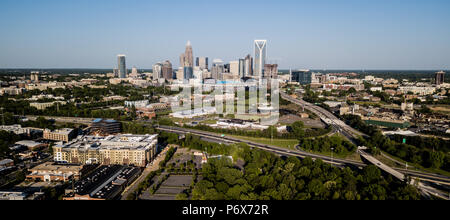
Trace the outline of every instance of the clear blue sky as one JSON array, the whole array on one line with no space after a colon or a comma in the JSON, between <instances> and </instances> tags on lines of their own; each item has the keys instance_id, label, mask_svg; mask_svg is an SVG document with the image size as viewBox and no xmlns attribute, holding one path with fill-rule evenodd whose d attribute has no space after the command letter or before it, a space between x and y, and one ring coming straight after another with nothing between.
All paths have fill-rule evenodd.
<instances>
[{"instance_id":1,"label":"clear blue sky","mask_svg":"<svg viewBox=\"0 0 450 220\"><path fill-rule=\"evenodd\" d=\"M127 54L127 65L150 69L155 62L170 59L175 66L179 65L179 58L188 39L192 41L195 56L207 56L211 59L218 58L228 61L237 59L253 51L253 39L267 39L269 60L277 61L282 68L341 69L450 69L450 1L446 0L258 0L150 0L0 0L0 68L113 68L116 64L116 54Z\"/></svg>"}]
</instances>

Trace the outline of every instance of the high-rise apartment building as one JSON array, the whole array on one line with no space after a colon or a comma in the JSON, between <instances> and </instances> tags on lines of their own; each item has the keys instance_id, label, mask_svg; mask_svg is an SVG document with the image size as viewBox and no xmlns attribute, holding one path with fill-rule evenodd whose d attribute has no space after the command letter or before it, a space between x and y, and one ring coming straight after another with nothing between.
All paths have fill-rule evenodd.
<instances>
[{"instance_id":1,"label":"high-rise apartment building","mask_svg":"<svg viewBox=\"0 0 450 220\"><path fill-rule=\"evenodd\" d=\"M264 67L266 62L267 50L267 41L265 40L255 40L254 44L255 48L255 56L254 75L255 77L260 79L263 77Z\"/></svg>"},{"instance_id":2,"label":"high-rise apartment building","mask_svg":"<svg viewBox=\"0 0 450 220\"><path fill-rule=\"evenodd\" d=\"M444 83L445 81L445 72L441 71L439 72L437 72L435 76L435 81L436 85L440 85Z\"/></svg>"},{"instance_id":3,"label":"high-rise apartment building","mask_svg":"<svg viewBox=\"0 0 450 220\"><path fill-rule=\"evenodd\" d=\"M124 55L119 55L117 56L118 58L118 77L121 78L126 78L127 76L126 60L126 56Z\"/></svg>"}]
</instances>

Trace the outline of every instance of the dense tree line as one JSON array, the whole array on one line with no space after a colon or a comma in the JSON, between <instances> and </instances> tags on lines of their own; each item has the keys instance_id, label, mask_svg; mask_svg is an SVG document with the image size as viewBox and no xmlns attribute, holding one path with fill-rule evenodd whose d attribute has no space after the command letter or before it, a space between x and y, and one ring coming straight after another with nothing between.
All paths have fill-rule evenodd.
<instances>
[{"instance_id":1,"label":"dense tree line","mask_svg":"<svg viewBox=\"0 0 450 220\"><path fill-rule=\"evenodd\" d=\"M333 152L337 155L341 156L345 156L356 152L357 147L353 144L341 137L336 135L335 136L318 138L301 139L299 145L303 150L324 153L329 153Z\"/></svg>"},{"instance_id":2,"label":"dense tree line","mask_svg":"<svg viewBox=\"0 0 450 220\"><path fill-rule=\"evenodd\" d=\"M17 115L33 115L52 116L75 117L100 118L110 118L124 120L132 120L124 111L108 109L109 106L123 106L125 101L104 101L104 97L115 95L126 97L126 99L130 101L145 100L148 95L152 101L160 101L153 96L167 95L171 95L175 93L164 87L159 87L137 88L131 86L117 85L108 85L108 88L91 88L87 86L81 87L49 89L42 91L36 90L28 91L22 95L14 96L7 95L0 97L0 107L4 107L4 112L8 112ZM24 100L30 98L34 95L39 95L41 94L50 94L56 96L60 96L64 97L66 101L73 99L75 100L65 105L55 105L44 110L39 110L30 106L30 101ZM56 101L51 99L41 99L36 102L52 101Z\"/></svg>"},{"instance_id":3,"label":"dense tree line","mask_svg":"<svg viewBox=\"0 0 450 220\"><path fill-rule=\"evenodd\" d=\"M369 147L371 153L375 154L379 154L381 150L408 162L417 164L427 168L442 169L446 171L450 171L450 156L448 153L448 146L443 147L441 144L448 143L446 142L440 142L438 143L432 140L424 140L415 142L409 141L410 144L403 144L403 139L399 142L390 139L382 134L380 130L373 126L368 125L363 122L359 116L353 116L349 115L344 117L344 120L352 127L366 133L369 137L359 140L361 146L365 146ZM432 149L434 145L436 148ZM413 145L409 145L413 143Z\"/></svg>"},{"instance_id":4,"label":"dense tree line","mask_svg":"<svg viewBox=\"0 0 450 220\"><path fill-rule=\"evenodd\" d=\"M305 128L303 122L298 121L287 127L288 132L278 132L277 128L273 126L263 130L254 130L236 129L232 129L214 128L207 125L202 125L190 126L186 125L183 127L194 129L211 132L241 136L253 137L260 138L260 137L265 138L295 139L301 139L311 137L315 137L324 135L330 132L331 128L324 129L320 128L316 128L308 129Z\"/></svg>"},{"instance_id":5,"label":"dense tree line","mask_svg":"<svg viewBox=\"0 0 450 220\"><path fill-rule=\"evenodd\" d=\"M349 168L342 169L330 166L319 160L313 161L310 157L303 160L294 157L286 158L281 158L269 152L251 149L246 144L232 145L224 145L202 141L196 137L189 135L183 140L179 140L176 134L167 133L160 135L185 147L205 151L213 155L231 155L235 159L246 161L243 169L236 166L227 159L210 159L201 171L203 179L196 184L190 197L195 200L317 200L321 199L350 200L418 200L420 196L415 188L393 179L391 175L383 176L380 170L374 166L369 166L361 170L353 170ZM182 198L189 198L186 194Z\"/></svg>"},{"instance_id":6,"label":"dense tree line","mask_svg":"<svg viewBox=\"0 0 450 220\"><path fill-rule=\"evenodd\" d=\"M138 123L134 122L122 122L122 131L123 133L132 134L138 134L142 135L149 134L153 134L155 133L155 129L151 125Z\"/></svg>"},{"instance_id":7,"label":"dense tree line","mask_svg":"<svg viewBox=\"0 0 450 220\"><path fill-rule=\"evenodd\" d=\"M390 138L398 143L402 143L404 139L406 140L406 144L408 144L416 147L422 149L426 149L438 151L442 151L444 153L449 153L450 151L450 141L448 140L441 139L437 138L432 138L417 136L410 136L394 135Z\"/></svg>"},{"instance_id":8,"label":"dense tree line","mask_svg":"<svg viewBox=\"0 0 450 220\"><path fill-rule=\"evenodd\" d=\"M320 160L313 161L310 157L303 160L293 157L287 158L281 158L267 152L246 148L241 154L246 163L243 170L235 167L231 161L224 159L212 159L202 169L203 179L196 184L192 192L192 200L367 200L415 200L420 198L416 189L394 179L390 176L384 177L376 166L368 166L361 171L348 168L342 169L333 167L324 163Z\"/></svg>"},{"instance_id":9,"label":"dense tree line","mask_svg":"<svg viewBox=\"0 0 450 220\"><path fill-rule=\"evenodd\" d=\"M8 157L9 156L11 152L9 148L10 146L20 140L20 137L17 135L11 132L4 131L0 131L0 159L4 159Z\"/></svg>"},{"instance_id":10,"label":"dense tree line","mask_svg":"<svg viewBox=\"0 0 450 220\"><path fill-rule=\"evenodd\" d=\"M12 114L19 115L32 115L49 116L72 117L100 118L112 118L117 119L130 120L124 112L119 110L103 109L102 108L110 105L116 103L122 105L123 101L115 102L93 102L82 104L77 104L71 103L64 105L55 105L44 110L39 110L30 106L30 101L20 100L16 101L7 99L6 97L0 97L0 107L3 107L5 112Z\"/></svg>"}]
</instances>

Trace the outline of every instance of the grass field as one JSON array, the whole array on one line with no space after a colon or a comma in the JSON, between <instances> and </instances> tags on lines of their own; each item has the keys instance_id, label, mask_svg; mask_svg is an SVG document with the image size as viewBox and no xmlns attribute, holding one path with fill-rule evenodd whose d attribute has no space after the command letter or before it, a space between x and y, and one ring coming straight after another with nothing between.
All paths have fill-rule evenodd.
<instances>
[{"instance_id":1,"label":"grass field","mask_svg":"<svg viewBox=\"0 0 450 220\"><path fill-rule=\"evenodd\" d=\"M273 139L273 140L266 138L258 138L241 136L231 135L226 135L235 138L241 139L258 143L262 144L275 146L285 148L294 150L295 148L295 146L297 146L299 142L298 140L290 139Z\"/></svg>"}]
</instances>

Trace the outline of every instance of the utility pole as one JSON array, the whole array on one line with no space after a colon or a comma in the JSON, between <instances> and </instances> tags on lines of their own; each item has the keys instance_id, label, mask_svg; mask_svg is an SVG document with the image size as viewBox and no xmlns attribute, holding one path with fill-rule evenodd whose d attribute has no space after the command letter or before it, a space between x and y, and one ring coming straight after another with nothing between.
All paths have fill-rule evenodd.
<instances>
[{"instance_id":1,"label":"utility pole","mask_svg":"<svg viewBox=\"0 0 450 220\"><path fill-rule=\"evenodd\" d=\"M331 160L332 164L333 166L334 160L333 155L334 149L335 148L331 148L331 154L332 162Z\"/></svg>"},{"instance_id":2,"label":"utility pole","mask_svg":"<svg viewBox=\"0 0 450 220\"><path fill-rule=\"evenodd\" d=\"M2 118L2 125L5 125L4 112L3 113L4 108L2 107L1 106Z\"/></svg>"},{"instance_id":3,"label":"utility pole","mask_svg":"<svg viewBox=\"0 0 450 220\"><path fill-rule=\"evenodd\" d=\"M273 127L271 130L271 142L273 145Z\"/></svg>"}]
</instances>

